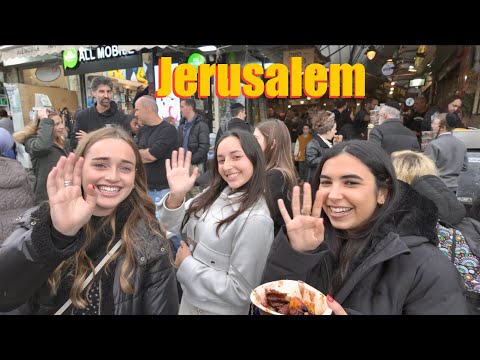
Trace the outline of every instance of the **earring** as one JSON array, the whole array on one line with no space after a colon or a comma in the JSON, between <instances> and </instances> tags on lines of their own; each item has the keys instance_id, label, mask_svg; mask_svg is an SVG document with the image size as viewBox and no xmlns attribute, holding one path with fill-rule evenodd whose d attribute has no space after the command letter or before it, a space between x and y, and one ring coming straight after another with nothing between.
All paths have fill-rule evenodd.
<instances>
[{"instance_id":1,"label":"earring","mask_svg":"<svg viewBox=\"0 0 480 360\"><path fill-rule=\"evenodd\" d=\"M133 190L135 187L135 185L133 185L132 188Z\"/></svg>"}]
</instances>

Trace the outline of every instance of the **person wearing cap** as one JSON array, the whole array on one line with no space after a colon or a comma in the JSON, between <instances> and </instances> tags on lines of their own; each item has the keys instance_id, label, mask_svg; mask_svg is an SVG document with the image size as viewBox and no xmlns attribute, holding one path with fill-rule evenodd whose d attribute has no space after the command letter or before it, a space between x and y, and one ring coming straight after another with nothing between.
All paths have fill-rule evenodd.
<instances>
[{"instance_id":1,"label":"person wearing cap","mask_svg":"<svg viewBox=\"0 0 480 360\"><path fill-rule=\"evenodd\" d=\"M376 143L382 147L389 155L396 151L405 150L420 151L420 147L415 133L411 130L405 127L400 119L400 106L398 102L393 101L389 101L379 109L379 125L375 126L370 132L369 137L369 141Z\"/></svg>"},{"instance_id":2,"label":"person wearing cap","mask_svg":"<svg viewBox=\"0 0 480 360\"><path fill-rule=\"evenodd\" d=\"M217 132L215 143L217 144L222 135L226 132L233 129L240 129L252 132L252 128L249 123L245 120L246 116L245 106L239 103L233 103L230 107L231 115L231 119L224 122L223 126L221 126Z\"/></svg>"}]
</instances>

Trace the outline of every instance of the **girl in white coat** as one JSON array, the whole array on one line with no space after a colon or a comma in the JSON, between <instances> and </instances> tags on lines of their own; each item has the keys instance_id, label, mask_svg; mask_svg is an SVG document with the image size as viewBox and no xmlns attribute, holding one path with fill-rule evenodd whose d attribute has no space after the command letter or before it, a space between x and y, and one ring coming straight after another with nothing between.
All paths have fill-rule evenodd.
<instances>
[{"instance_id":1,"label":"girl in white coat","mask_svg":"<svg viewBox=\"0 0 480 360\"><path fill-rule=\"evenodd\" d=\"M175 150L172 155L172 161L166 160L167 175L170 191L163 199L159 209L161 221L167 230L178 233L181 229L183 237L188 243L182 242L176 256L177 276L183 291L179 314L222 314L235 315L248 314L250 301L249 296L253 288L259 285L268 254L273 240L273 223L265 196L267 189L264 157L258 142L251 133L240 130L233 130L223 135L216 146L212 169L212 185L196 197L185 202L185 195L193 185L198 172L196 168L191 176L189 172L191 155L188 151L184 161L184 150L180 148L178 154Z\"/></svg>"}]
</instances>

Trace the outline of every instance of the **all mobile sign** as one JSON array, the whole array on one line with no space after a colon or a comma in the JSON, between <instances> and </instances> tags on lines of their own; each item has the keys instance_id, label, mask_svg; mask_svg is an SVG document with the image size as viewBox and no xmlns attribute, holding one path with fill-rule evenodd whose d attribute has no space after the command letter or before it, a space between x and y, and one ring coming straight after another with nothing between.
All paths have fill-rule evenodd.
<instances>
[{"instance_id":1,"label":"all mobile sign","mask_svg":"<svg viewBox=\"0 0 480 360\"><path fill-rule=\"evenodd\" d=\"M131 68L143 65L142 64L142 60L141 53L133 50L121 50L118 45L103 45L95 48L84 47L77 50L73 49L73 48L63 51L63 61L64 73L66 76L71 75L84 74L94 72L105 71L122 68Z\"/></svg>"},{"instance_id":2,"label":"all mobile sign","mask_svg":"<svg viewBox=\"0 0 480 360\"><path fill-rule=\"evenodd\" d=\"M64 69L70 68L74 68L78 62L87 62L97 60L113 58L124 56L132 55L136 53L136 52L132 50L128 51L124 50L119 50L118 45L110 45L106 46L100 46L94 49L90 48L80 48L77 52L74 48L64 51L63 55L64 65Z\"/></svg>"}]
</instances>

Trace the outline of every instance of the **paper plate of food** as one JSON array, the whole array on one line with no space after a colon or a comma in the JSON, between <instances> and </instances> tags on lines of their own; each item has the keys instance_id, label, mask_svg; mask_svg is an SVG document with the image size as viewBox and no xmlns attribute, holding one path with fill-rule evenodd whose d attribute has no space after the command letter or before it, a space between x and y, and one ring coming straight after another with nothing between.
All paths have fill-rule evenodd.
<instances>
[{"instance_id":1,"label":"paper plate of food","mask_svg":"<svg viewBox=\"0 0 480 360\"><path fill-rule=\"evenodd\" d=\"M251 301L260 311L264 315L330 315L333 311L328 307L326 296L321 292L302 281L290 280L279 280L263 284L254 289L250 296Z\"/></svg>"}]
</instances>

